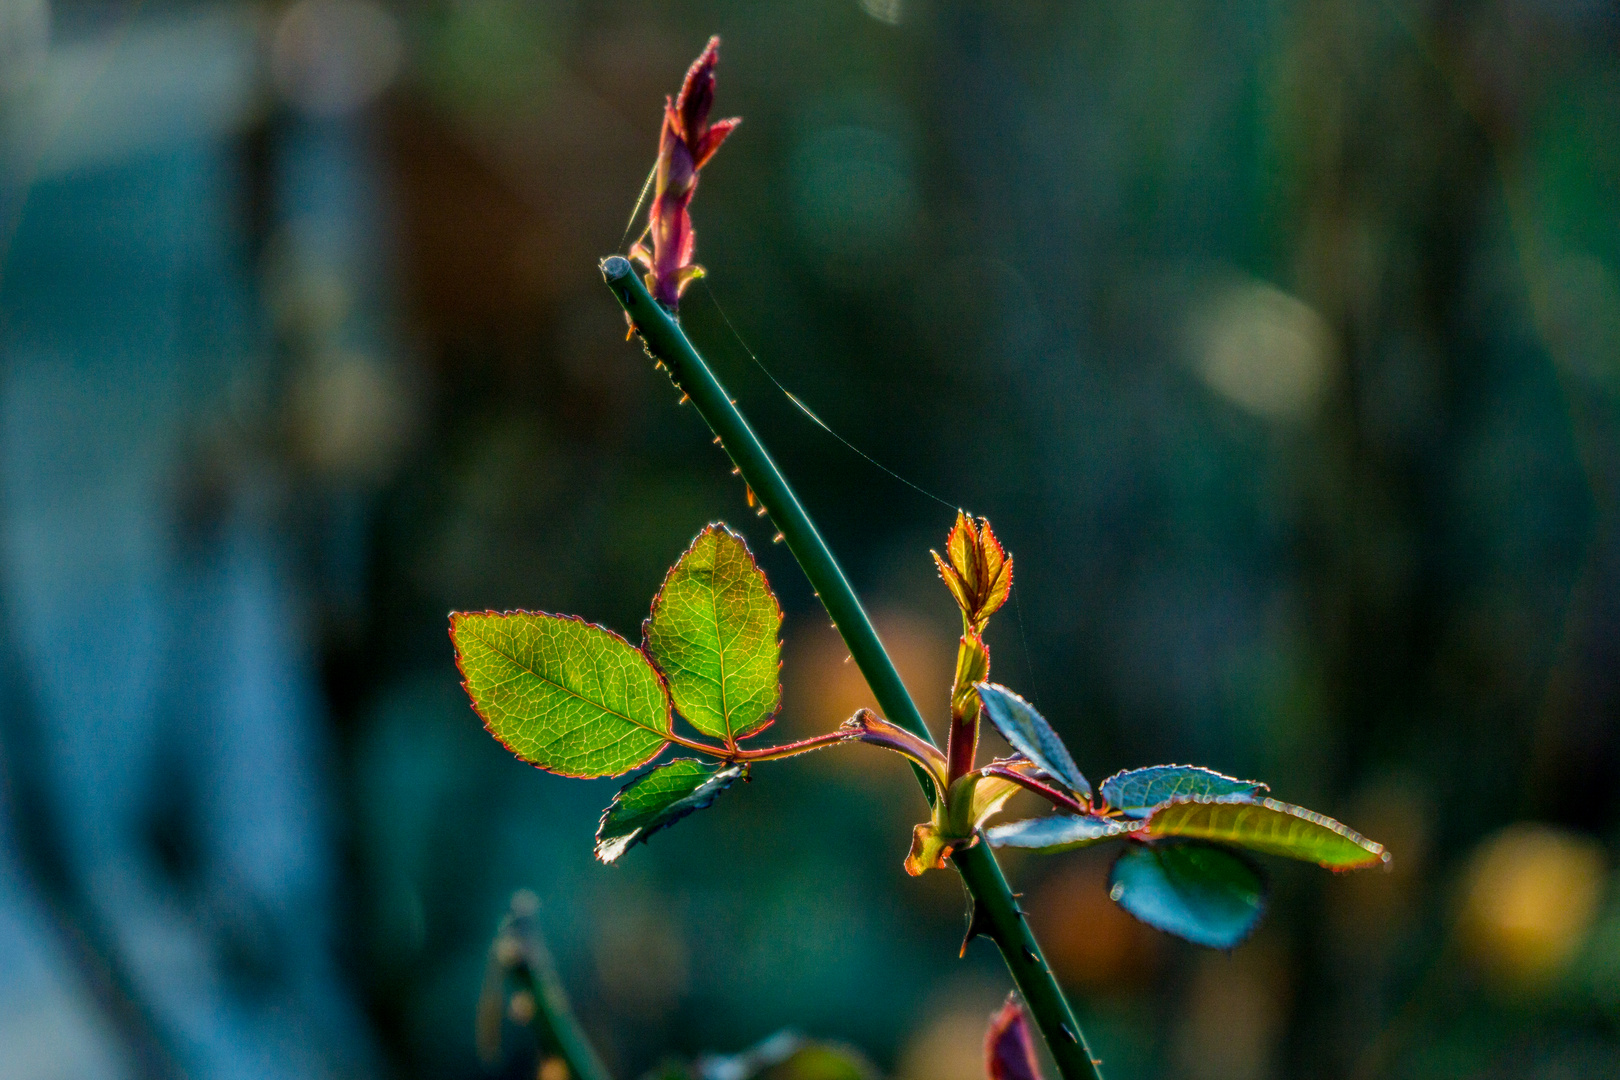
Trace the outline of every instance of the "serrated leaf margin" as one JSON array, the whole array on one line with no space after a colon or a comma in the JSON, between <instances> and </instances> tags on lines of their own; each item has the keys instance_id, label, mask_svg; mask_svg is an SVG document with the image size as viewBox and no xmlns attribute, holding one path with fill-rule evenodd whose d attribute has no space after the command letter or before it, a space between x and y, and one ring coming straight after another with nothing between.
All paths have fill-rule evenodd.
<instances>
[{"instance_id":1,"label":"serrated leaf margin","mask_svg":"<svg viewBox=\"0 0 1620 1080\"><path fill-rule=\"evenodd\" d=\"M614 808L628 790L657 772L683 761L703 762L690 758L676 758L633 778L620 787L603 811L598 823L592 852L597 859L607 865L613 864L636 844L645 844L650 836L673 825L693 813L707 808L737 780L747 775L748 767L745 763L731 762L719 762L713 774L703 781L693 793L711 785L716 785L702 801L695 803L651 828L638 828L627 836L614 839L622 841L612 855L604 857L601 835ZM690 794L677 802L693 798Z\"/></svg>"},{"instance_id":2,"label":"serrated leaf margin","mask_svg":"<svg viewBox=\"0 0 1620 1080\"><path fill-rule=\"evenodd\" d=\"M594 779L618 777L649 764L668 748L672 740L667 739L645 758L613 774L589 774L573 773L547 767L531 761L514 748L495 730L479 705L470 685L457 635L459 620L465 617L493 617L536 616L567 620L604 632L641 655L654 674L662 691L665 705L666 732L658 732L650 728L643 728L656 734L673 734L673 707L666 678L644 649L632 644L624 636L609 628L574 615L552 613L540 610L512 609L501 611L487 609L482 611L452 611L449 616L449 635L457 671L461 678L461 686L473 710L488 733L504 748L516 758L544 772L575 779Z\"/></svg>"},{"instance_id":3,"label":"serrated leaf margin","mask_svg":"<svg viewBox=\"0 0 1620 1080\"><path fill-rule=\"evenodd\" d=\"M709 523L697 533L666 573L649 606L649 613L642 622L642 641L641 650L658 673L665 687L666 696L673 706L673 695L670 690L667 676L653 655L650 645L650 633L652 622L672 578L703 538L712 532L722 532L737 540L753 568L757 571L775 610L778 651L776 692L774 706L755 726L740 735L732 733L732 743L758 735L773 725L781 710L783 697L781 681L782 660L780 635L785 618L779 599L770 584L766 573L743 535L722 521L716 520Z\"/></svg>"}]
</instances>

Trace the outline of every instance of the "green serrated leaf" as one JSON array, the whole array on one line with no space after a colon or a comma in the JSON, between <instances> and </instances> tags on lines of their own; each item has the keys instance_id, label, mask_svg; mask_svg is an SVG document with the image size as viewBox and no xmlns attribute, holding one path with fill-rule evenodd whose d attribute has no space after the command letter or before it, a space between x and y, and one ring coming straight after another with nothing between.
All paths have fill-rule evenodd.
<instances>
[{"instance_id":1,"label":"green serrated leaf","mask_svg":"<svg viewBox=\"0 0 1620 1080\"><path fill-rule=\"evenodd\" d=\"M988 843L997 848L1018 848L1050 853L1064 852L1122 837L1140 827L1140 823L1099 817L1057 813L1045 817L1028 819L992 827L985 832Z\"/></svg>"},{"instance_id":2,"label":"green serrated leaf","mask_svg":"<svg viewBox=\"0 0 1620 1080\"><path fill-rule=\"evenodd\" d=\"M450 633L467 692L489 731L517 756L553 773L582 778L617 775L647 763L663 749L673 728L670 706L661 678L645 655L617 634L574 617L525 612L452 613Z\"/></svg>"},{"instance_id":3,"label":"green serrated leaf","mask_svg":"<svg viewBox=\"0 0 1620 1080\"><path fill-rule=\"evenodd\" d=\"M643 630L648 650L666 677L677 710L699 731L729 743L761 731L772 720L780 701L780 642L781 610L764 576L742 538L720 523L707 526L668 574Z\"/></svg>"},{"instance_id":4,"label":"green serrated leaf","mask_svg":"<svg viewBox=\"0 0 1620 1080\"><path fill-rule=\"evenodd\" d=\"M1312 862L1336 871L1361 868L1388 862L1390 857L1382 846L1363 837L1333 819L1302 808L1273 800L1230 797L1177 799L1158 808L1146 822L1142 835L1153 837L1184 837L1223 842L1256 851Z\"/></svg>"},{"instance_id":5,"label":"green serrated leaf","mask_svg":"<svg viewBox=\"0 0 1620 1080\"><path fill-rule=\"evenodd\" d=\"M1090 784L1077 767L1062 741L1044 718L1023 698L1000 684L984 682L976 685L985 713L996 728L1010 744L1042 770L1080 796L1089 798L1091 790Z\"/></svg>"},{"instance_id":6,"label":"green serrated leaf","mask_svg":"<svg viewBox=\"0 0 1620 1080\"><path fill-rule=\"evenodd\" d=\"M1240 780L1205 768L1192 766L1164 765L1125 771L1115 774L1102 782L1099 789L1108 806L1123 811L1127 817L1146 818L1153 808L1172 799L1191 797L1253 796L1268 789L1262 782Z\"/></svg>"},{"instance_id":7,"label":"green serrated leaf","mask_svg":"<svg viewBox=\"0 0 1620 1080\"><path fill-rule=\"evenodd\" d=\"M595 855L604 863L613 863L630 847L695 811L706 808L745 771L745 765L710 763L685 758L674 760L638 777L619 791L604 813L596 834Z\"/></svg>"},{"instance_id":8,"label":"green serrated leaf","mask_svg":"<svg viewBox=\"0 0 1620 1080\"><path fill-rule=\"evenodd\" d=\"M1110 898L1143 922L1197 944L1220 949L1232 949L1251 933L1265 911L1266 887L1262 871L1237 853L1211 844L1188 842L1130 846L1114 863L1109 876Z\"/></svg>"}]
</instances>

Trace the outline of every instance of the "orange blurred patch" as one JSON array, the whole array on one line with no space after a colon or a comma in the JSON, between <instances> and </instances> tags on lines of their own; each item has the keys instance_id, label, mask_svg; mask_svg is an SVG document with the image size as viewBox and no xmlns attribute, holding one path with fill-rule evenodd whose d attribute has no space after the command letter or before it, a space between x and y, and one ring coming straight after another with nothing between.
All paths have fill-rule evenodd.
<instances>
[{"instance_id":1,"label":"orange blurred patch","mask_svg":"<svg viewBox=\"0 0 1620 1080\"><path fill-rule=\"evenodd\" d=\"M1287 956L1262 933L1258 938L1229 954L1200 949L1189 984L1185 1016L1177 1027L1175 1054L1182 1069L1179 1074L1191 1080L1260 1080L1273 1074L1273 1063L1286 1020L1284 1004L1288 997L1289 974Z\"/></svg>"},{"instance_id":2,"label":"orange blurred patch","mask_svg":"<svg viewBox=\"0 0 1620 1080\"><path fill-rule=\"evenodd\" d=\"M833 729L863 707L881 712L837 631L822 617L799 620L785 628L784 699L777 737L783 741ZM925 716L941 736L948 711L949 695L954 669L956 638L911 615L893 611L878 611L873 621L898 671ZM816 765L877 771L892 769L898 762L893 755L860 747L815 755Z\"/></svg>"},{"instance_id":3,"label":"orange blurred patch","mask_svg":"<svg viewBox=\"0 0 1620 1080\"><path fill-rule=\"evenodd\" d=\"M1141 986L1151 978L1157 964L1158 944L1156 933L1120 909L1108 896L1107 871L1113 853L1089 852L1083 855L1063 857L1065 865L1043 881L1023 903L1051 968L1064 983L1091 988L1123 990Z\"/></svg>"}]
</instances>

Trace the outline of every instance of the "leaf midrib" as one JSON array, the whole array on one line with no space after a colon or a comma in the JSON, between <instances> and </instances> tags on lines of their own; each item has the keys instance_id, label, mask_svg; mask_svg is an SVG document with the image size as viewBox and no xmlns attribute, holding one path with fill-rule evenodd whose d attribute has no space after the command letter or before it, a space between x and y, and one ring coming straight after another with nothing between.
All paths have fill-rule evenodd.
<instances>
[{"instance_id":1,"label":"leaf midrib","mask_svg":"<svg viewBox=\"0 0 1620 1080\"><path fill-rule=\"evenodd\" d=\"M486 637L482 639L489 649L522 671L541 681L558 689L572 697L594 707L611 716L615 716L634 726L660 736L666 735L666 732L643 723L635 718L595 701L533 669Z\"/></svg>"}]
</instances>

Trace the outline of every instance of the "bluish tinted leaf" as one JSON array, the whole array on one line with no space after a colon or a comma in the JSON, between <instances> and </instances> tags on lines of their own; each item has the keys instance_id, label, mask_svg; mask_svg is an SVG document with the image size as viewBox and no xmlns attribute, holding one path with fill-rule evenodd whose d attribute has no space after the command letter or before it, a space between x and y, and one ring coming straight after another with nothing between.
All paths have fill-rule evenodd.
<instances>
[{"instance_id":1,"label":"bluish tinted leaf","mask_svg":"<svg viewBox=\"0 0 1620 1080\"><path fill-rule=\"evenodd\" d=\"M613 863L631 846L697 810L705 808L744 772L745 766L703 762L693 759L677 759L640 776L621 789L605 811L596 835L595 855L604 863Z\"/></svg>"},{"instance_id":2,"label":"bluish tinted leaf","mask_svg":"<svg viewBox=\"0 0 1620 1080\"><path fill-rule=\"evenodd\" d=\"M986 716L1009 743L1038 767L1078 795L1089 798L1091 790L1090 784L1077 767L1063 743L1044 718L1023 698L999 684L985 682L976 684Z\"/></svg>"},{"instance_id":3,"label":"bluish tinted leaf","mask_svg":"<svg viewBox=\"0 0 1620 1080\"><path fill-rule=\"evenodd\" d=\"M1133 844L1115 861L1110 873L1110 897L1141 921L1193 943L1228 950L1243 941L1259 922L1265 908L1266 884L1260 869L1238 853L1212 844L1191 842L1175 844Z\"/></svg>"},{"instance_id":4,"label":"bluish tinted leaf","mask_svg":"<svg viewBox=\"0 0 1620 1080\"><path fill-rule=\"evenodd\" d=\"M1123 811L1128 817L1145 818L1153 808L1174 798L1184 797L1252 795L1268 790L1264 783L1236 779L1202 767L1173 765L1164 765L1125 771L1112 775L1100 784L1100 793L1108 806Z\"/></svg>"},{"instance_id":5,"label":"bluish tinted leaf","mask_svg":"<svg viewBox=\"0 0 1620 1080\"><path fill-rule=\"evenodd\" d=\"M1139 823L1105 818L1059 813L1040 818L1029 819L996 826L986 830L986 838L993 847L1030 849L1050 853L1066 851L1121 837L1139 827Z\"/></svg>"}]
</instances>

